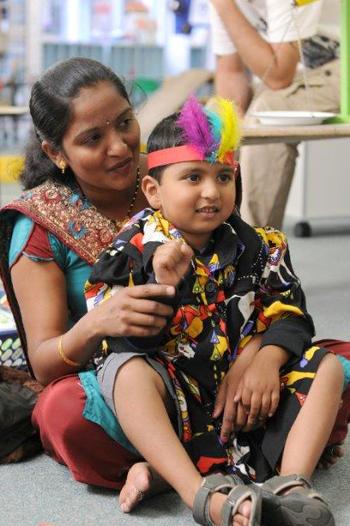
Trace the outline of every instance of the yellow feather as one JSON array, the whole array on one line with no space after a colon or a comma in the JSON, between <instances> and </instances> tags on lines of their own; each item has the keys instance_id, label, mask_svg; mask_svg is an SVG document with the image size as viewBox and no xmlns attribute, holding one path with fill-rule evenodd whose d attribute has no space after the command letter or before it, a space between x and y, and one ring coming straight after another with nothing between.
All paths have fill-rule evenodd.
<instances>
[{"instance_id":1,"label":"yellow feather","mask_svg":"<svg viewBox=\"0 0 350 526\"><path fill-rule=\"evenodd\" d=\"M238 148L241 137L241 131L240 120L235 106L233 101L217 96L212 99L210 104L219 116L222 122L221 139L218 151L217 158L218 162L223 162L227 153L233 152Z\"/></svg>"},{"instance_id":2,"label":"yellow feather","mask_svg":"<svg viewBox=\"0 0 350 526\"><path fill-rule=\"evenodd\" d=\"M294 6L299 7L303 6L307 4L313 3L320 0L294 0Z\"/></svg>"}]
</instances>

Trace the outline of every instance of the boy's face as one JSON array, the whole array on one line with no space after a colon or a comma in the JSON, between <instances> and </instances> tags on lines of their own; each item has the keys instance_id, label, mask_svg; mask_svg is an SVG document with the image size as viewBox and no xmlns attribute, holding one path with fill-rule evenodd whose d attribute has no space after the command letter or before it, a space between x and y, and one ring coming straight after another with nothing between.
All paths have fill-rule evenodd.
<instances>
[{"instance_id":1,"label":"boy's face","mask_svg":"<svg viewBox=\"0 0 350 526\"><path fill-rule=\"evenodd\" d=\"M165 168L162 174L160 183L148 176L143 179L143 190L152 208L160 209L164 217L180 230L189 245L196 249L202 249L209 240L213 231L231 215L234 209L236 196L234 166L218 163L212 164L208 162L194 161L174 164Z\"/></svg>"}]
</instances>

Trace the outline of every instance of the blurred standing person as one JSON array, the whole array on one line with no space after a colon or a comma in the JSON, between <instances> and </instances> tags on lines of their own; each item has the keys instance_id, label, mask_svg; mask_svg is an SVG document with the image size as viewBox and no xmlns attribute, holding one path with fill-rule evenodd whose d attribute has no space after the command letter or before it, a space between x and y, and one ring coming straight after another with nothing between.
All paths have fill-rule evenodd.
<instances>
[{"instance_id":1,"label":"blurred standing person","mask_svg":"<svg viewBox=\"0 0 350 526\"><path fill-rule=\"evenodd\" d=\"M339 49L339 0L313 0L307 2L299 0L210 0L211 7L210 11L214 52L216 56L216 90L219 95L233 99L239 104L247 125L256 123L253 112L271 110L305 110L338 112L340 104L340 77L338 53ZM244 190L241 210L243 219L252 224L267 225L281 228L288 195L293 176L297 154L297 144L265 144L242 147L240 157ZM305 68L305 74L297 68L301 60Z\"/></svg>"}]
</instances>

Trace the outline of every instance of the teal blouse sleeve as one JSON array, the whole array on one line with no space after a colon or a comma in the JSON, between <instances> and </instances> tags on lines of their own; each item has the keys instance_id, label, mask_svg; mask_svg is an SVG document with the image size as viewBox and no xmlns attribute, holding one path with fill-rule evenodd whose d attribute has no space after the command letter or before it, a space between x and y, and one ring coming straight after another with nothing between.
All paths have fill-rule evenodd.
<instances>
[{"instance_id":1,"label":"teal blouse sleeve","mask_svg":"<svg viewBox=\"0 0 350 526\"><path fill-rule=\"evenodd\" d=\"M55 261L65 275L67 290L67 298L70 314L70 322L74 323L86 313L86 304L84 294L84 285L89 276L92 268L72 250L65 246L57 237L50 233L47 234L53 255L53 259L45 259L26 254L25 248L34 227L34 222L29 218L21 214L19 214L14 227L9 252L9 263L10 267L15 263L21 253L39 264L48 261Z\"/></svg>"}]
</instances>

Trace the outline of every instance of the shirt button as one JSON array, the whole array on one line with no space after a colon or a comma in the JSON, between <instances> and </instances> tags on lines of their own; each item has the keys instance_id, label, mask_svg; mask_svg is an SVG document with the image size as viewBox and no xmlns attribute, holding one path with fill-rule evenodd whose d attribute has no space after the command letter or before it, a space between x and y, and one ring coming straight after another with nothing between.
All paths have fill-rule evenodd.
<instances>
[{"instance_id":1,"label":"shirt button","mask_svg":"<svg viewBox=\"0 0 350 526\"><path fill-rule=\"evenodd\" d=\"M209 281L206 285L205 290L206 288L206 292L210 294L216 291L216 285L213 281Z\"/></svg>"}]
</instances>

